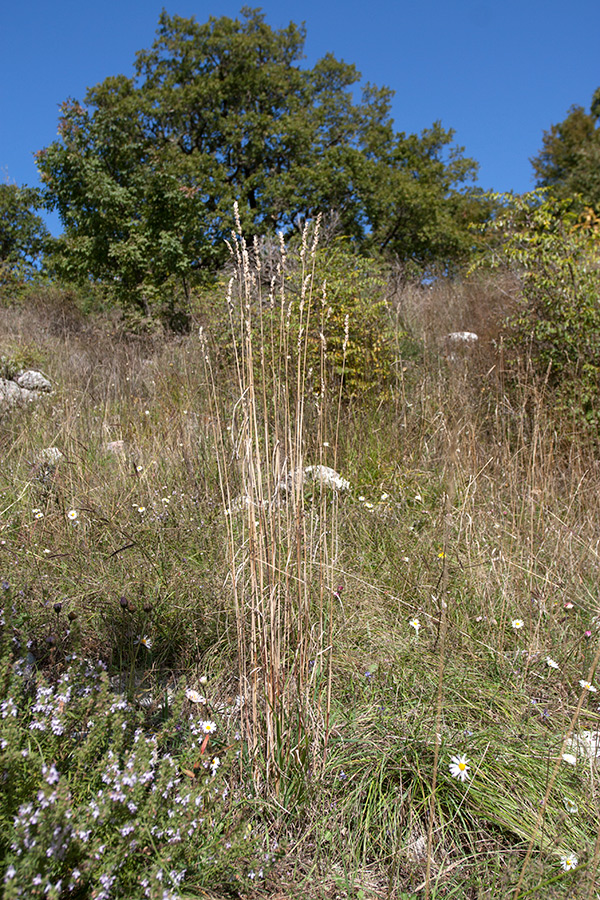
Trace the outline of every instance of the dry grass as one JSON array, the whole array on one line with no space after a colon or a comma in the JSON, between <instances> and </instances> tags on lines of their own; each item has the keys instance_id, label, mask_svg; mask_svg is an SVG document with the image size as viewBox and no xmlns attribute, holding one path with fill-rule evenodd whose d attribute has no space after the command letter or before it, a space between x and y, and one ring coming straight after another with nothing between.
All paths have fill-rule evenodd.
<instances>
[{"instance_id":1,"label":"dry grass","mask_svg":"<svg viewBox=\"0 0 600 900\"><path fill-rule=\"evenodd\" d=\"M508 390L492 350L501 316L512 301L514 285L438 283L426 291L406 288L394 303L407 328L427 345L423 357L405 363L396 394L381 401L308 396L301 346L286 346L285 305L275 332L261 333L259 285L240 243L240 289L233 306L238 355L228 358L211 345L210 322L203 321L205 337L131 339L58 303L0 309L0 354L21 354L49 375L57 391L34 408L3 414L0 427L1 576L20 588L30 617L32 650L43 667L50 659L43 640L50 632L66 642L51 607L57 596L76 615L83 652L156 674L184 673L190 682L210 671L215 697L244 697L242 724L253 772L259 825L288 850L258 892L261 896L334 897L594 897L597 877L598 785L594 766L558 764L570 731L598 729L598 701L578 683L595 677L599 643L597 586L600 542L600 470L595 443L554 418L551 402L526 376ZM308 463L334 466L353 486L348 496L309 490L299 481L284 501L277 497L280 480ZM473 330L483 336L479 356L452 367L438 352L440 338L452 330ZM449 758L458 752L468 755L473 777L464 786L448 775ZM35 465L36 455L47 446L58 446L65 456L52 472ZM143 658L129 644L143 633L152 634L153 653ZM580 869L563 874L558 861L569 850L578 854ZM238 515L224 515L239 496L251 499ZM109 455L106 443L123 439L125 455ZM563 796L576 800L580 813L566 815ZM79 512L77 529L64 518L69 508ZM132 603L125 628L121 596ZM276 350L260 357L261 340Z\"/></svg>"}]
</instances>

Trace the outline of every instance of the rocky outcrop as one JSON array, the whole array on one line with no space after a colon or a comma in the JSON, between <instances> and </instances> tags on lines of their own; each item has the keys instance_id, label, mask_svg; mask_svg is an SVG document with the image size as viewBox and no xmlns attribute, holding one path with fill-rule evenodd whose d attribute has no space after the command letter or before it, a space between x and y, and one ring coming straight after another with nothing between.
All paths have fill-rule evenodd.
<instances>
[{"instance_id":1,"label":"rocky outcrop","mask_svg":"<svg viewBox=\"0 0 600 900\"><path fill-rule=\"evenodd\" d=\"M51 392L52 386L49 380L41 373L35 370L27 370L18 373L11 378L0 378L0 410L34 401L45 393Z\"/></svg>"},{"instance_id":2,"label":"rocky outcrop","mask_svg":"<svg viewBox=\"0 0 600 900\"><path fill-rule=\"evenodd\" d=\"M16 376L14 380L21 389L25 389L29 391L38 391L49 392L53 389L50 382L41 372L34 370L27 370Z\"/></svg>"}]
</instances>

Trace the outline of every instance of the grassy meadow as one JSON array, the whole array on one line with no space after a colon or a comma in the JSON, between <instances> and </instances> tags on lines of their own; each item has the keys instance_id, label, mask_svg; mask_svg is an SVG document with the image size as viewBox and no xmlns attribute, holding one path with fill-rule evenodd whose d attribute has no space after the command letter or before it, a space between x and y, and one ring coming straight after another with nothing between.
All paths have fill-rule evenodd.
<instances>
[{"instance_id":1,"label":"grassy meadow","mask_svg":"<svg viewBox=\"0 0 600 900\"><path fill-rule=\"evenodd\" d=\"M503 368L500 322L515 299L515 286L496 277L418 287L400 283L380 287L390 359L385 387L365 384L379 344L368 359L353 357L353 310L339 313L317 276L314 249L306 245L288 281L280 264L266 277L241 240L232 279L198 305L189 335L128 335L111 314L83 314L69 293L46 289L17 304L0 306L0 351L5 368L38 368L50 378L55 390L33 404L0 413L1 688L0 693L0 872L5 898L323 898L594 898L600 896L599 783L583 736L598 731L600 464L597 444L566 419L557 422L550 396L524 371L509 383ZM478 347L452 361L444 351L443 335L460 329L479 332ZM321 466L334 469L349 485L331 486ZM339 329L328 344L327 321Z\"/></svg>"}]
</instances>

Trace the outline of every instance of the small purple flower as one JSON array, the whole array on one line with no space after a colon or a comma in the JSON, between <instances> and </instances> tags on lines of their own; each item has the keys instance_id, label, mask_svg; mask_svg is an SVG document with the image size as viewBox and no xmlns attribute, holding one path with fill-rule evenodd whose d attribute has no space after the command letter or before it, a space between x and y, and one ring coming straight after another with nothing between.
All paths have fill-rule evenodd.
<instances>
[{"instance_id":1,"label":"small purple flower","mask_svg":"<svg viewBox=\"0 0 600 900\"><path fill-rule=\"evenodd\" d=\"M59 781L59 774L55 766L53 765L50 767L43 765L42 768L42 773L46 781L49 785L53 785Z\"/></svg>"}]
</instances>

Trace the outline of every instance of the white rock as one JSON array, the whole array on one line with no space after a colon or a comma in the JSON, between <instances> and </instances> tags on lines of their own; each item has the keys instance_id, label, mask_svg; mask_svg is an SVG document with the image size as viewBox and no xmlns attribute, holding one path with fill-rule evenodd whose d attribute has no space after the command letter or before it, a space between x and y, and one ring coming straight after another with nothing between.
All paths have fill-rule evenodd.
<instances>
[{"instance_id":1,"label":"white rock","mask_svg":"<svg viewBox=\"0 0 600 900\"><path fill-rule=\"evenodd\" d=\"M16 404L34 400L36 397L36 393L20 387L16 382L6 379L0 378L0 407L12 406Z\"/></svg>"},{"instance_id":2,"label":"white rock","mask_svg":"<svg viewBox=\"0 0 600 900\"><path fill-rule=\"evenodd\" d=\"M339 491L346 491L350 489L350 483L336 472L335 470L329 467L320 465L304 467L304 480L321 484Z\"/></svg>"},{"instance_id":3,"label":"white rock","mask_svg":"<svg viewBox=\"0 0 600 900\"><path fill-rule=\"evenodd\" d=\"M466 331L456 332L450 333L446 336L445 340L451 343L458 344L465 344L469 345L478 342L479 339L477 333Z\"/></svg>"},{"instance_id":4,"label":"white rock","mask_svg":"<svg viewBox=\"0 0 600 900\"><path fill-rule=\"evenodd\" d=\"M122 456L126 454L126 444L124 440L117 440L109 442L105 445L105 451L118 456Z\"/></svg>"},{"instance_id":5,"label":"white rock","mask_svg":"<svg viewBox=\"0 0 600 900\"><path fill-rule=\"evenodd\" d=\"M23 388L30 391L40 391L49 392L52 390L52 386L49 380L39 372L35 370L26 370L17 376L15 380L19 387Z\"/></svg>"},{"instance_id":6,"label":"white rock","mask_svg":"<svg viewBox=\"0 0 600 900\"><path fill-rule=\"evenodd\" d=\"M36 456L36 462L41 463L48 463L53 465L59 462L59 460L63 458L63 454L57 447L51 446L40 451Z\"/></svg>"},{"instance_id":7,"label":"white rock","mask_svg":"<svg viewBox=\"0 0 600 900\"><path fill-rule=\"evenodd\" d=\"M583 731L571 737L567 743L567 748L572 751L580 758L594 762L600 758L600 731Z\"/></svg>"}]
</instances>

